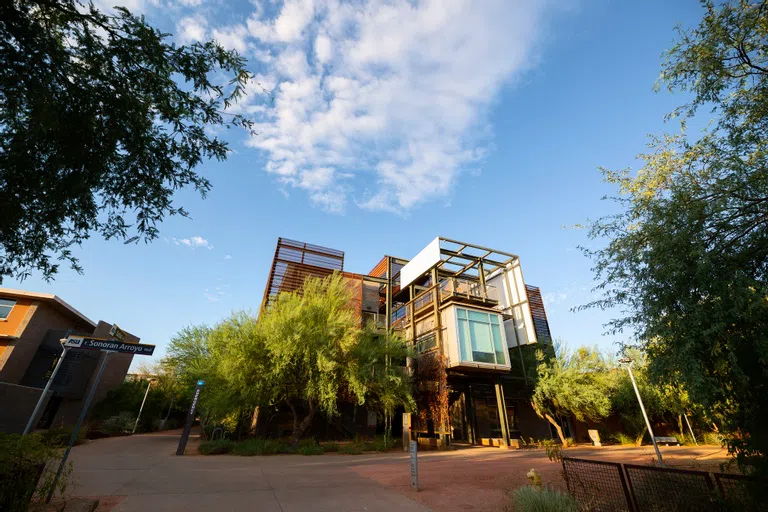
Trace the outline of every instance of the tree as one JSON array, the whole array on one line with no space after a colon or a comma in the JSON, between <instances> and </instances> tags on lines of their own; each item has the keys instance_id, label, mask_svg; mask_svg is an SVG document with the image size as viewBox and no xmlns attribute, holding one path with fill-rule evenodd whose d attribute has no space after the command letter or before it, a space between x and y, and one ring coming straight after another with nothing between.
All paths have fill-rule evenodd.
<instances>
[{"instance_id":1,"label":"tree","mask_svg":"<svg viewBox=\"0 0 768 512\"><path fill-rule=\"evenodd\" d=\"M712 108L716 123L696 141L683 134L654 137L638 173L604 171L607 181L618 186L620 212L591 224L590 237L608 242L599 250L587 252L595 261L594 269L604 296L584 307L617 308L624 313L609 324L610 332L628 331L648 354L651 378L674 379L689 393L691 400L724 420L729 450L743 469L768 475L768 430L759 422L768 415L768 281L768 50L768 3L742 0L720 4L704 1L705 15L697 29L678 31L679 41L667 54L660 81L673 90L690 90L694 99L672 113L685 121L698 114L701 107Z\"/></svg>"},{"instance_id":2,"label":"tree","mask_svg":"<svg viewBox=\"0 0 768 512\"><path fill-rule=\"evenodd\" d=\"M531 400L534 409L539 416L548 420L554 427L563 445L567 444L558 420L563 417L572 416L581 421L598 421L608 416L612 410L609 395L609 382L605 360L596 348L582 347L572 354L563 344L555 347L555 354L547 356L543 351L537 351L538 373Z\"/></svg>"},{"instance_id":3,"label":"tree","mask_svg":"<svg viewBox=\"0 0 768 512\"><path fill-rule=\"evenodd\" d=\"M251 121L240 115L227 114L225 110L242 97L252 76L245 68L245 59L213 42L176 46L162 33L122 7L112 16L75 0L10 0L0 3L0 245L0 283L5 276L26 277L36 268L48 280L58 272L60 260L82 271L71 249L96 232L106 238L148 242L158 237L158 224L168 215L188 215L173 199L174 191L189 186L205 196L211 184L194 170L204 159L226 159L228 144L213 134L218 127L251 127Z\"/></svg>"},{"instance_id":4,"label":"tree","mask_svg":"<svg viewBox=\"0 0 768 512\"><path fill-rule=\"evenodd\" d=\"M338 273L324 279L308 278L301 292L279 294L275 302L263 314L259 321L269 359L265 375L273 392L272 403L288 405L294 417L292 440L294 447L310 425L317 411L321 411L329 416L336 416L341 399L363 404L369 398L382 401L408 398L400 391L393 396L390 387L400 390L401 381L390 380L394 375L388 369L388 356L398 351L403 352L402 343L395 338L385 336L377 338L359 328L359 319L349 305L351 298L346 279ZM301 419L299 410L306 405L306 413Z\"/></svg>"}]
</instances>

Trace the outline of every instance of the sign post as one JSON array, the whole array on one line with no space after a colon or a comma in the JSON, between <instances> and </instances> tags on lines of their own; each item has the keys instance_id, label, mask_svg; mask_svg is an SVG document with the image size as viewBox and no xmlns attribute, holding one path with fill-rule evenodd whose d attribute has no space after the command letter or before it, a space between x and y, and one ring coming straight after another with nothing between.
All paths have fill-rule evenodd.
<instances>
[{"instance_id":1,"label":"sign post","mask_svg":"<svg viewBox=\"0 0 768 512\"><path fill-rule=\"evenodd\" d=\"M63 346L63 351L57 362L51 375L47 382L22 434L23 437L28 434L32 429L36 418L47 396L49 390L56 376L69 349L67 346Z\"/></svg>"},{"instance_id":2,"label":"sign post","mask_svg":"<svg viewBox=\"0 0 768 512\"><path fill-rule=\"evenodd\" d=\"M418 479L418 473L417 448L418 444L417 441L411 440L410 443L410 468L411 486L415 491L419 492Z\"/></svg>"},{"instance_id":3,"label":"sign post","mask_svg":"<svg viewBox=\"0 0 768 512\"><path fill-rule=\"evenodd\" d=\"M403 451L405 452L409 451L409 447L411 439L411 413L403 413L402 420L402 441Z\"/></svg>"},{"instance_id":4,"label":"sign post","mask_svg":"<svg viewBox=\"0 0 768 512\"><path fill-rule=\"evenodd\" d=\"M105 353L82 409L52 483L51 488L46 498L46 503L50 502L56 489L56 485L64 468L72 447L78 436L79 430L86 416L110 355L114 352L125 353L131 353L141 355L152 355L155 345L132 344L111 340L78 336L69 336L63 344L64 350L71 349L83 349L100 350ZM49 382L53 380L52 376Z\"/></svg>"},{"instance_id":5,"label":"sign post","mask_svg":"<svg viewBox=\"0 0 768 512\"><path fill-rule=\"evenodd\" d=\"M186 420L185 426L175 455L180 456L184 454L185 449L192 425L194 421L196 408L201 391L204 384L204 380L198 380L188 414Z\"/></svg>"}]
</instances>

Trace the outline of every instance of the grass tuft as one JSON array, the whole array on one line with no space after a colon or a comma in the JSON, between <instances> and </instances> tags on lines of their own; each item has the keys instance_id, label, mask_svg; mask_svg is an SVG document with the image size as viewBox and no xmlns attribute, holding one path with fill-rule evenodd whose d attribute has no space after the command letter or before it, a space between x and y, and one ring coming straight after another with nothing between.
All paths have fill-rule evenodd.
<instances>
[{"instance_id":1,"label":"grass tuft","mask_svg":"<svg viewBox=\"0 0 768 512\"><path fill-rule=\"evenodd\" d=\"M506 507L505 511L532 512L577 512L579 509L578 505L574 498L568 494L555 490L544 487L535 488L530 486L524 486L515 490L511 493L512 499L512 503Z\"/></svg>"},{"instance_id":2,"label":"grass tuft","mask_svg":"<svg viewBox=\"0 0 768 512\"><path fill-rule=\"evenodd\" d=\"M230 440L224 439L213 441L203 441L198 446L198 452L203 455L214 455L230 453L234 445L234 443Z\"/></svg>"}]
</instances>

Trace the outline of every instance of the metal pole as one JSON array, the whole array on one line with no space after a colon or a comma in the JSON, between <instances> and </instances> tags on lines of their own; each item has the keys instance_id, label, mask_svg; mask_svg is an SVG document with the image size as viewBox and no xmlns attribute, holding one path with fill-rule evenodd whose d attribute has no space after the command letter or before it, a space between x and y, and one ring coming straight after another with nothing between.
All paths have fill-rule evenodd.
<instances>
[{"instance_id":1,"label":"metal pole","mask_svg":"<svg viewBox=\"0 0 768 512\"><path fill-rule=\"evenodd\" d=\"M654 436L650 422L647 415L637 386L634 378L630 362L627 367L637 398L640 405L643 416L645 420L648 431L651 437L652 442L660 464L663 464L662 456L659 449Z\"/></svg>"},{"instance_id":2,"label":"metal pole","mask_svg":"<svg viewBox=\"0 0 768 512\"><path fill-rule=\"evenodd\" d=\"M67 447L60 463L56 474L54 478L48 495L46 499L46 503L50 502L55 491L58 480L60 477L74 443L77 438L80 428L85 417L107 363L111 352L106 352L102 361L95 379L82 410L80 415L74 428Z\"/></svg>"},{"instance_id":3,"label":"metal pole","mask_svg":"<svg viewBox=\"0 0 768 512\"><path fill-rule=\"evenodd\" d=\"M40 397L33 411L23 432L22 436L26 435L32 430L34 422L44 402L48 392L61 365L69 349L70 348L65 346L61 355L49 379L46 384Z\"/></svg>"},{"instance_id":4,"label":"metal pole","mask_svg":"<svg viewBox=\"0 0 768 512\"><path fill-rule=\"evenodd\" d=\"M685 419L693 440L694 440L695 445L698 446L698 444L697 442L694 434L687 416L688 415L684 413L683 415Z\"/></svg>"},{"instance_id":5,"label":"metal pole","mask_svg":"<svg viewBox=\"0 0 768 512\"><path fill-rule=\"evenodd\" d=\"M134 434L137 428L143 408L145 404L147 397L149 391L151 386L152 381L150 378L147 388L142 402L140 408L134 427L133 426L132 434Z\"/></svg>"}]
</instances>

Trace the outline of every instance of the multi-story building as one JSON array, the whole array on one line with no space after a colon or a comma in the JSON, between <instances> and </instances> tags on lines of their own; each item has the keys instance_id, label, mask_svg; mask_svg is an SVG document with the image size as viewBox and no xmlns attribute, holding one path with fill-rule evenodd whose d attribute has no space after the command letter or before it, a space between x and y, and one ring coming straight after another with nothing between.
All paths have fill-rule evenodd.
<instances>
[{"instance_id":1,"label":"multi-story building","mask_svg":"<svg viewBox=\"0 0 768 512\"><path fill-rule=\"evenodd\" d=\"M438 237L410 260L386 255L366 274L344 272L344 252L285 239L279 239L262 304L262 310L281 292L300 291L306 277L323 277L340 271L349 281L353 297L349 306L359 313L361 324L388 330L400 335L413 348L414 356L407 364L414 377L418 410L413 419L412 429L422 442L433 444L456 442L479 444L517 445L522 437L551 437L548 422L536 416L529 402L529 378L535 370L535 349L551 345L551 337L540 290L524 282L519 258L514 254L445 238Z\"/></svg>"},{"instance_id":2,"label":"multi-story building","mask_svg":"<svg viewBox=\"0 0 768 512\"><path fill-rule=\"evenodd\" d=\"M70 334L107 338L112 325L102 321L94 322L56 295L0 288L0 432L22 432L62 352L60 340ZM70 350L52 384L46 405L35 424L41 428L74 424L83 406L83 399L94 384L96 369L104 354L100 351ZM133 358L133 354L114 354L108 361L94 396L94 404L103 398L109 390L119 385L124 379ZM127 333L125 341L137 343L140 339Z\"/></svg>"}]
</instances>

